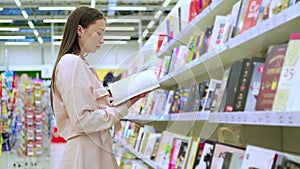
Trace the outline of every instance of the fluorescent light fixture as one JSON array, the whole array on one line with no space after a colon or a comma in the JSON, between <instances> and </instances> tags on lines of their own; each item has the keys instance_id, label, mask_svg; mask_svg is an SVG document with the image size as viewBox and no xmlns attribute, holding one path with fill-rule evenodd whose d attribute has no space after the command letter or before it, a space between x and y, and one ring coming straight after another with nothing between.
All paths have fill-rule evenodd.
<instances>
[{"instance_id":1,"label":"fluorescent light fixture","mask_svg":"<svg viewBox=\"0 0 300 169\"><path fill-rule=\"evenodd\" d=\"M23 36L0 36L0 39L24 39L27 37Z\"/></svg>"},{"instance_id":2,"label":"fluorescent light fixture","mask_svg":"<svg viewBox=\"0 0 300 169\"><path fill-rule=\"evenodd\" d=\"M43 39L40 37L37 38L37 39L40 44L43 44Z\"/></svg>"},{"instance_id":3,"label":"fluorescent light fixture","mask_svg":"<svg viewBox=\"0 0 300 169\"><path fill-rule=\"evenodd\" d=\"M17 6L20 7L21 7L21 2L18 0L14 0Z\"/></svg>"},{"instance_id":4,"label":"fluorescent light fixture","mask_svg":"<svg viewBox=\"0 0 300 169\"><path fill-rule=\"evenodd\" d=\"M125 40L129 40L132 38L129 36L104 36L104 39L118 39Z\"/></svg>"},{"instance_id":5,"label":"fluorescent light fixture","mask_svg":"<svg viewBox=\"0 0 300 169\"><path fill-rule=\"evenodd\" d=\"M104 41L104 44L119 45L122 45L127 44L127 41Z\"/></svg>"},{"instance_id":6,"label":"fluorescent light fixture","mask_svg":"<svg viewBox=\"0 0 300 169\"><path fill-rule=\"evenodd\" d=\"M154 16L155 19L157 19L161 16L162 12L160 9L158 12L157 10L157 12Z\"/></svg>"},{"instance_id":7,"label":"fluorescent light fixture","mask_svg":"<svg viewBox=\"0 0 300 169\"><path fill-rule=\"evenodd\" d=\"M96 1L95 0L91 0L91 8L95 8Z\"/></svg>"},{"instance_id":8,"label":"fluorescent light fixture","mask_svg":"<svg viewBox=\"0 0 300 169\"><path fill-rule=\"evenodd\" d=\"M105 30L108 31L133 31L136 29L133 27L106 27Z\"/></svg>"},{"instance_id":9,"label":"fluorescent light fixture","mask_svg":"<svg viewBox=\"0 0 300 169\"><path fill-rule=\"evenodd\" d=\"M21 10L23 11L21 12L25 19L29 19L27 18L29 17L25 10Z\"/></svg>"},{"instance_id":10,"label":"fluorescent light fixture","mask_svg":"<svg viewBox=\"0 0 300 169\"><path fill-rule=\"evenodd\" d=\"M111 6L107 8L109 9L107 10L122 11L146 11L147 9L147 7L143 7L131 6Z\"/></svg>"},{"instance_id":11,"label":"fluorescent light fixture","mask_svg":"<svg viewBox=\"0 0 300 169\"><path fill-rule=\"evenodd\" d=\"M43 22L46 23L66 23L67 19L44 19Z\"/></svg>"},{"instance_id":12,"label":"fluorescent light fixture","mask_svg":"<svg viewBox=\"0 0 300 169\"><path fill-rule=\"evenodd\" d=\"M60 6L56 7L38 7L38 10L67 10L71 11L76 9L76 7L72 6Z\"/></svg>"},{"instance_id":13,"label":"fluorescent light fixture","mask_svg":"<svg viewBox=\"0 0 300 169\"><path fill-rule=\"evenodd\" d=\"M0 31L18 31L21 29L18 27L0 27Z\"/></svg>"},{"instance_id":14,"label":"fluorescent light fixture","mask_svg":"<svg viewBox=\"0 0 300 169\"><path fill-rule=\"evenodd\" d=\"M4 45L30 45L30 42L4 42Z\"/></svg>"},{"instance_id":15,"label":"fluorescent light fixture","mask_svg":"<svg viewBox=\"0 0 300 169\"><path fill-rule=\"evenodd\" d=\"M148 34L149 32L147 28L142 34L143 37L145 38Z\"/></svg>"},{"instance_id":16,"label":"fluorescent light fixture","mask_svg":"<svg viewBox=\"0 0 300 169\"><path fill-rule=\"evenodd\" d=\"M107 23L139 23L140 21L140 19L131 19L121 18L119 19L107 19Z\"/></svg>"},{"instance_id":17,"label":"fluorescent light fixture","mask_svg":"<svg viewBox=\"0 0 300 169\"><path fill-rule=\"evenodd\" d=\"M54 45L58 46L61 45L61 41L54 41L53 44Z\"/></svg>"},{"instance_id":18,"label":"fluorescent light fixture","mask_svg":"<svg viewBox=\"0 0 300 169\"><path fill-rule=\"evenodd\" d=\"M31 29L34 29L34 25L32 21L28 21L28 24Z\"/></svg>"},{"instance_id":19,"label":"fluorescent light fixture","mask_svg":"<svg viewBox=\"0 0 300 169\"><path fill-rule=\"evenodd\" d=\"M0 23L12 23L14 21L11 19L0 19Z\"/></svg>"},{"instance_id":20,"label":"fluorescent light fixture","mask_svg":"<svg viewBox=\"0 0 300 169\"><path fill-rule=\"evenodd\" d=\"M37 30L33 30L34 35L37 37L39 36L39 32Z\"/></svg>"},{"instance_id":21,"label":"fluorescent light fixture","mask_svg":"<svg viewBox=\"0 0 300 169\"><path fill-rule=\"evenodd\" d=\"M166 8L169 4L171 0L165 0L163 4L162 3L162 7Z\"/></svg>"},{"instance_id":22,"label":"fluorescent light fixture","mask_svg":"<svg viewBox=\"0 0 300 169\"><path fill-rule=\"evenodd\" d=\"M3 11L3 7L0 7L0 11Z\"/></svg>"},{"instance_id":23,"label":"fluorescent light fixture","mask_svg":"<svg viewBox=\"0 0 300 169\"><path fill-rule=\"evenodd\" d=\"M62 39L63 37L63 35L55 35L51 38L56 39Z\"/></svg>"},{"instance_id":24,"label":"fluorescent light fixture","mask_svg":"<svg viewBox=\"0 0 300 169\"><path fill-rule=\"evenodd\" d=\"M148 25L147 28L150 29L153 27L155 22L152 20L151 20Z\"/></svg>"}]
</instances>

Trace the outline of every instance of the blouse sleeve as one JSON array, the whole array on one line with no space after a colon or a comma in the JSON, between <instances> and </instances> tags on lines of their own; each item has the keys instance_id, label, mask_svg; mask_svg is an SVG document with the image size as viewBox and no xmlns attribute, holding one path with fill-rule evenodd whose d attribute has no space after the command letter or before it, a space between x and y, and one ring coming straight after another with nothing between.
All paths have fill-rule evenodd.
<instances>
[{"instance_id":1,"label":"blouse sleeve","mask_svg":"<svg viewBox=\"0 0 300 169\"><path fill-rule=\"evenodd\" d=\"M59 81L58 87L62 92L62 98L70 120L74 128L80 132L94 132L110 128L112 126L121 118L127 115L128 109L126 103L116 107L111 107L107 101L109 96L98 91L101 90L95 86L95 80L94 82L90 80L91 73L86 67L85 63L78 58L76 59L72 58L67 64L63 64L59 65L56 79L64 79Z\"/></svg>"}]
</instances>

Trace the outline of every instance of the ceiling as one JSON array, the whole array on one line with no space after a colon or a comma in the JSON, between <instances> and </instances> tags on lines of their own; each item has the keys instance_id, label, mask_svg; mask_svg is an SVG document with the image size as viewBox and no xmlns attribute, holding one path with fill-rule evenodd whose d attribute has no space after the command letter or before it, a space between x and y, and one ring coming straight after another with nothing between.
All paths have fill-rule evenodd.
<instances>
[{"instance_id":1,"label":"ceiling","mask_svg":"<svg viewBox=\"0 0 300 169\"><path fill-rule=\"evenodd\" d=\"M135 40L137 40L141 37L143 37L143 41L148 39L159 24L175 5L178 0L98 0L71 0L67 1L55 0L0 0L0 42L41 42L39 43L51 42L53 36L53 41L60 41L64 25L64 22L60 23L47 23L45 19L61 19L65 20L72 10L61 10L57 7L67 7L92 6L104 12L109 22L107 31L106 32L105 41ZM38 7L55 7L55 10L42 10ZM131 7L128 9L113 9L110 7ZM146 30L150 31L149 34L142 36L142 33ZM133 9L136 7L144 7L140 10ZM5 20L9 20L12 22L4 23ZM162 14L158 17L159 12L160 10ZM152 20L153 26L149 25ZM14 36L23 36L18 38ZM22 13L24 10L26 14ZM11 30L16 29L15 32Z\"/></svg>"}]
</instances>

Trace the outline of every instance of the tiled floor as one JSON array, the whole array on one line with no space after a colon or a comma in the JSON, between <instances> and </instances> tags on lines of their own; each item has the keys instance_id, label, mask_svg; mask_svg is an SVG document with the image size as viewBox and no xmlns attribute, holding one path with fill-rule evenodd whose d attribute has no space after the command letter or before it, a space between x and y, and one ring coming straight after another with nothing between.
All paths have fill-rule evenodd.
<instances>
[{"instance_id":1,"label":"tiled floor","mask_svg":"<svg viewBox=\"0 0 300 169\"><path fill-rule=\"evenodd\" d=\"M51 155L47 157L33 158L28 158L22 157L24 158L17 157L15 153L3 153L1 157L0 158L0 169L56 169L59 163L60 157L65 144L52 144L51 147Z\"/></svg>"}]
</instances>

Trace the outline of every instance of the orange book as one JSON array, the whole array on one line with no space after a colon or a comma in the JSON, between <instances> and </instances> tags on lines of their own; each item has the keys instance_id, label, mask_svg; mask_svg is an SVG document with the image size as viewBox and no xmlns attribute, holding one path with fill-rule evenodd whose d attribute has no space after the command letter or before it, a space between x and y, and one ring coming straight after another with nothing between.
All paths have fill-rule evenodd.
<instances>
[{"instance_id":1,"label":"orange book","mask_svg":"<svg viewBox=\"0 0 300 169\"><path fill-rule=\"evenodd\" d=\"M245 14L242 28L241 33L242 33L252 27L255 26L258 19L260 8L262 4L262 0L249 0L247 7L246 14Z\"/></svg>"}]
</instances>

